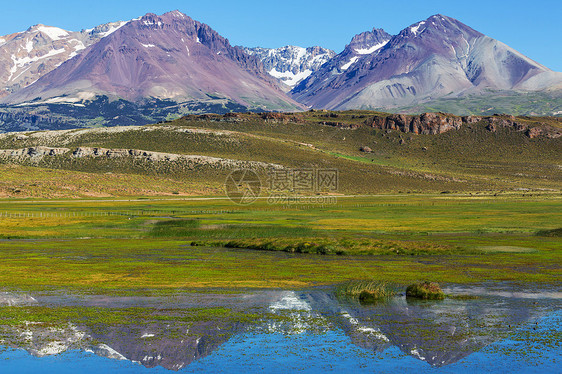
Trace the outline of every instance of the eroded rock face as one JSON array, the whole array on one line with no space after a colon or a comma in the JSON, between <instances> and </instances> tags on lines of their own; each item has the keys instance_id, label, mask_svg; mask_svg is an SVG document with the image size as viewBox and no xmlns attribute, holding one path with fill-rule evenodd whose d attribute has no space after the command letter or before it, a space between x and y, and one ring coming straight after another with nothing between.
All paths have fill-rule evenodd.
<instances>
[{"instance_id":1,"label":"eroded rock face","mask_svg":"<svg viewBox=\"0 0 562 374\"><path fill-rule=\"evenodd\" d=\"M292 114L276 113L268 112L270 113L265 113L261 115L261 118L265 120L266 122L281 123L290 123L288 122L299 123L303 121L303 120L302 116Z\"/></svg>"},{"instance_id":2,"label":"eroded rock face","mask_svg":"<svg viewBox=\"0 0 562 374\"><path fill-rule=\"evenodd\" d=\"M513 116L509 115L497 115L487 117L471 116L458 117L450 114L442 113L422 113L424 114L414 116L401 114L393 114L386 117L380 116L375 116L371 119L366 121L366 124L372 127L385 130L395 130L407 133L430 135L440 134L452 130L457 130L461 128L463 124L471 124L484 122L488 131L495 132L500 128L508 128L519 132L523 132L530 138L544 137L549 138L557 138L562 136L562 130L558 129L554 127L541 125L540 127L525 123Z\"/></svg>"},{"instance_id":3,"label":"eroded rock face","mask_svg":"<svg viewBox=\"0 0 562 374\"><path fill-rule=\"evenodd\" d=\"M40 146L36 147L32 147L19 149L12 149L0 150L0 157L5 157L24 158L28 157L33 158L41 158L45 156L54 156L63 154L71 150L67 148L55 148Z\"/></svg>"},{"instance_id":4,"label":"eroded rock face","mask_svg":"<svg viewBox=\"0 0 562 374\"><path fill-rule=\"evenodd\" d=\"M69 148L53 148L41 146L26 148L0 150L0 159L9 159L22 162L30 161L34 163L43 160L50 156L58 156L78 158L90 157L111 159L126 158L131 158L138 159L145 162L178 162L189 166L202 165L222 169L227 169L235 167L244 167L262 169L266 169L273 168L278 169L283 167L281 165L268 163L257 161L246 161L214 157L198 155L188 155L157 152L135 149L112 149L96 147L79 147L71 151Z\"/></svg>"},{"instance_id":5,"label":"eroded rock face","mask_svg":"<svg viewBox=\"0 0 562 374\"><path fill-rule=\"evenodd\" d=\"M462 119L463 123L471 124L479 122L482 120L482 117L476 116L463 116Z\"/></svg>"},{"instance_id":6,"label":"eroded rock face","mask_svg":"<svg viewBox=\"0 0 562 374\"><path fill-rule=\"evenodd\" d=\"M531 139L539 137L556 138L562 136L562 132L561 130L551 126L543 126L539 127L518 121L516 117L509 115L510 116L502 115L496 115L489 117L481 119L487 123L486 129L492 132L496 132L498 128L502 127L505 128L509 128L515 131L522 132Z\"/></svg>"},{"instance_id":7,"label":"eroded rock face","mask_svg":"<svg viewBox=\"0 0 562 374\"><path fill-rule=\"evenodd\" d=\"M425 113L418 116L412 116L400 114L395 114L385 117L375 116L370 125L372 127L389 130L397 130L405 133L426 134L439 134L454 129L459 129L462 125L463 121L462 118L454 116L450 116L439 113Z\"/></svg>"}]
</instances>

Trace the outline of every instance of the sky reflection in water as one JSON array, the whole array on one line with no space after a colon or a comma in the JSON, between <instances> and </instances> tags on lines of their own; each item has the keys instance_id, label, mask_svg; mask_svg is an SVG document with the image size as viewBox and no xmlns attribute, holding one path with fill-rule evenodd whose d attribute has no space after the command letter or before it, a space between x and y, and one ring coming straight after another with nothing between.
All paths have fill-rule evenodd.
<instances>
[{"instance_id":1,"label":"sky reflection in water","mask_svg":"<svg viewBox=\"0 0 562 374\"><path fill-rule=\"evenodd\" d=\"M119 324L99 330L91 330L77 323L67 333L81 338L56 336L63 343L60 354L50 355L45 342L36 342L34 337L48 335L40 325L32 325L27 333L4 325L2 336L7 349L0 356L0 372L36 373L41 372L72 373L156 373L177 370L184 372L259 372L281 373L294 372L319 373L329 371L344 372L394 372L441 373L520 372L555 373L561 365L562 315L559 298L555 295L525 297L525 292L515 295L506 290L498 297L498 290L479 289L491 295L472 300L446 300L442 302L411 303L402 298L397 298L388 303L366 306L357 303L339 300L323 289L305 292L273 291L250 293L235 299L243 300L238 307L249 306L255 310L261 308L265 318L256 322L196 322L189 328L191 336L183 337L169 331L173 321L155 322L149 325ZM10 336L25 336L17 343L5 338ZM53 299L37 297L39 304ZM214 304L220 303L220 297L213 299ZM189 304L190 296L186 296L184 304ZM270 316L284 316L278 320Z\"/></svg>"}]
</instances>

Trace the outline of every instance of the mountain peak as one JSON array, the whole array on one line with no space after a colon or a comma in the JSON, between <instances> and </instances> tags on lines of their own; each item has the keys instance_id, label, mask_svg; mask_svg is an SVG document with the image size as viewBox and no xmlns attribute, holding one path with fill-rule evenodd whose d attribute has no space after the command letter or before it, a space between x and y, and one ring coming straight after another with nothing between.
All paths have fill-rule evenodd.
<instances>
[{"instance_id":1,"label":"mountain peak","mask_svg":"<svg viewBox=\"0 0 562 374\"><path fill-rule=\"evenodd\" d=\"M484 35L455 19L438 13L426 19L410 25L377 49L368 45L376 39L376 35L385 36L384 31L365 32L355 36L345 50L292 90L292 94L296 100L316 108L334 109L399 107L427 101L453 94L459 96L472 93L480 93L489 90L509 90L526 89L536 91L560 82L562 75L551 74L547 69L500 42Z\"/></svg>"},{"instance_id":2,"label":"mountain peak","mask_svg":"<svg viewBox=\"0 0 562 374\"><path fill-rule=\"evenodd\" d=\"M363 32L354 36L351 41L346 47L344 51L348 54L361 54L369 54L373 53L381 48L390 40L392 36L382 29L373 28L372 31Z\"/></svg>"},{"instance_id":3,"label":"mountain peak","mask_svg":"<svg viewBox=\"0 0 562 374\"><path fill-rule=\"evenodd\" d=\"M403 37L412 36L416 37L424 33L428 30L431 30L433 34L440 38L447 38L445 35L459 34L460 33L476 37L484 36L482 34L454 18L442 15L443 14L435 14L426 19L413 24L401 31L399 35Z\"/></svg>"},{"instance_id":4,"label":"mountain peak","mask_svg":"<svg viewBox=\"0 0 562 374\"><path fill-rule=\"evenodd\" d=\"M162 16L172 17L181 18L189 18L187 15L176 9L177 10L170 11L163 14Z\"/></svg>"},{"instance_id":5,"label":"mountain peak","mask_svg":"<svg viewBox=\"0 0 562 374\"><path fill-rule=\"evenodd\" d=\"M154 13L147 13L143 16L135 20L146 21L154 23L159 21L163 23L171 23L174 21L193 21L190 17L183 13L178 10L174 10L161 14L163 15L158 15Z\"/></svg>"},{"instance_id":6,"label":"mountain peak","mask_svg":"<svg viewBox=\"0 0 562 374\"><path fill-rule=\"evenodd\" d=\"M19 103L38 98L45 100L81 100L85 97L105 96L139 102L147 98L172 99L179 103L197 101L222 100L247 108L288 109L293 110L301 107L285 95L274 78L268 75L258 59L245 53L241 48L231 46L227 40L207 25L194 20L177 10L160 15L148 13L139 18L109 27L102 39L89 47L83 46L84 51L43 76L32 85L18 91L5 100Z\"/></svg>"},{"instance_id":7,"label":"mountain peak","mask_svg":"<svg viewBox=\"0 0 562 374\"><path fill-rule=\"evenodd\" d=\"M37 24L37 25L32 26L27 29L26 32L40 32L47 36L53 40L58 40L62 38L67 37L69 36L69 32L60 28L41 24Z\"/></svg>"}]
</instances>

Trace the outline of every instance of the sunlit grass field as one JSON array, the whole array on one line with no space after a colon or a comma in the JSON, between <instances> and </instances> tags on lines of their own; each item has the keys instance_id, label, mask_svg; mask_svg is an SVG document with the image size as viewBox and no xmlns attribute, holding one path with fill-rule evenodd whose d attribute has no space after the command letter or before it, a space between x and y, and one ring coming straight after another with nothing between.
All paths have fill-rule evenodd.
<instances>
[{"instance_id":1,"label":"sunlit grass field","mask_svg":"<svg viewBox=\"0 0 562 374\"><path fill-rule=\"evenodd\" d=\"M0 205L0 283L4 289L60 289L135 292L148 289L161 290L224 288L265 288L276 287L299 288L363 279L405 284L416 281L461 282L507 281L555 283L559 281L562 259L562 240L556 236L537 236L537 232L559 228L562 221L561 196L549 194L531 196L513 195L385 195L362 197L340 197L334 205L272 205L261 199L249 206L239 206L224 198L193 198L58 200L4 200Z\"/></svg>"},{"instance_id":2,"label":"sunlit grass field","mask_svg":"<svg viewBox=\"0 0 562 374\"><path fill-rule=\"evenodd\" d=\"M420 281L463 282L505 281L558 283L562 245L558 230L562 227L562 171L561 137L529 137L522 131L501 126L491 132L485 120L437 135L419 135L370 127L374 116L382 113L362 111L314 111L284 115L280 121L249 113L226 116L187 117L149 126L0 135L0 149L11 150L32 147L64 147L65 153L40 157L1 157L0 168L0 288L107 290L164 290L216 288L308 287L357 280L406 283ZM268 188L268 171L275 166L290 169L338 169L338 189L328 196L337 200L324 203L269 204L266 195L251 205L239 206L224 197L224 182L231 171L249 164L257 166L264 190ZM78 146L135 151L122 157L75 157L73 152ZM524 117L516 120L534 126L561 127L557 118ZM180 158L161 161L133 156L138 151L172 153ZM185 161L185 155L220 158L227 164ZM327 197L327 191L313 191L305 197Z\"/></svg>"}]
</instances>

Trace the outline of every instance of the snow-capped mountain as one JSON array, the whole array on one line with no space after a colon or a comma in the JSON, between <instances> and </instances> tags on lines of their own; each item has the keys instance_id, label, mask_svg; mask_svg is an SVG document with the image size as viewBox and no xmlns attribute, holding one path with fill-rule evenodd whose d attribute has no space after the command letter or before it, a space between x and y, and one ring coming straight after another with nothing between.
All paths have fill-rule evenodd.
<instances>
[{"instance_id":1,"label":"snow-capped mountain","mask_svg":"<svg viewBox=\"0 0 562 374\"><path fill-rule=\"evenodd\" d=\"M341 74L347 70L362 57L364 56L377 54L388 42L392 37L383 30L375 28L371 31L364 32L355 36L342 52L332 57L329 61L314 72L305 82L306 87L318 85L320 82L329 81L332 76L336 76ZM303 88L296 88L295 91L299 90Z\"/></svg>"},{"instance_id":2,"label":"snow-capped mountain","mask_svg":"<svg viewBox=\"0 0 562 374\"><path fill-rule=\"evenodd\" d=\"M425 20L412 25L391 38L385 32L384 43L370 47L350 47L354 41L340 54L293 89L292 94L296 100L312 107L334 109L371 108L391 108L429 101L441 97L457 97L472 93L482 93L486 90L535 91L562 87L562 73L556 73L526 57L508 46L477 31L452 18L439 15L435 15ZM367 39L359 34L354 40ZM358 53L351 55L350 48Z\"/></svg>"},{"instance_id":3,"label":"snow-capped mountain","mask_svg":"<svg viewBox=\"0 0 562 374\"><path fill-rule=\"evenodd\" d=\"M40 78L37 82L1 100L7 104L36 103L76 103L102 96L136 102L149 98L165 100L172 99L176 102L191 100L203 101L213 99L234 102L249 108L257 108L273 110L296 110L301 107L283 93L275 79L269 76L258 59L248 55L240 47L232 47L228 41L208 26L192 19L179 11L172 11L159 16L151 13L126 23L54 70Z\"/></svg>"},{"instance_id":4,"label":"snow-capped mountain","mask_svg":"<svg viewBox=\"0 0 562 374\"><path fill-rule=\"evenodd\" d=\"M130 21L111 23L76 32L38 24L23 32L0 37L0 128L5 131L70 128L84 126L148 124L190 113L221 113L252 110L296 111L309 107L333 109L360 109L416 110L427 103L438 104L436 100L474 98L473 94L487 95L486 110L503 110L501 95L511 95L516 100L511 108L518 108L522 99L529 114L560 115L559 107L551 102L562 96L562 73L554 72L507 46L449 17L436 15L410 26L393 36L378 28L356 35L340 54L318 47L305 48L290 46L276 49L235 47L207 25L193 20L178 10L160 16L149 14ZM540 99L549 103L544 111L534 98L524 96L531 91L539 92ZM448 111L467 111L454 106Z\"/></svg>"},{"instance_id":5,"label":"snow-capped mountain","mask_svg":"<svg viewBox=\"0 0 562 374\"><path fill-rule=\"evenodd\" d=\"M275 49L257 47L253 48L244 48L245 52L251 55L254 55L260 59L268 73L279 80L286 85L291 88L320 68L324 64L336 55L334 51L317 46L306 48L294 46L287 46Z\"/></svg>"},{"instance_id":6,"label":"snow-capped mountain","mask_svg":"<svg viewBox=\"0 0 562 374\"><path fill-rule=\"evenodd\" d=\"M356 35L346 47L343 52L337 55L326 68L337 74L347 70L357 61L364 56L371 56L375 55L387 44L391 37L387 32L382 29L375 29Z\"/></svg>"},{"instance_id":7,"label":"snow-capped mountain","mask_svg":"<svg viewBox=\"0 0 562 374\"><path fill-rule=\"evenodd\" d=\"M39 24L31 27L25 31L0 37L0 97L6 96L37 81L40 77L60 66L63 62L75 56L88 47L119 28L127 22L116 22L100 25L95 28L78 32L69 31L54 27Z\"/></svg>"}]
</instances>

